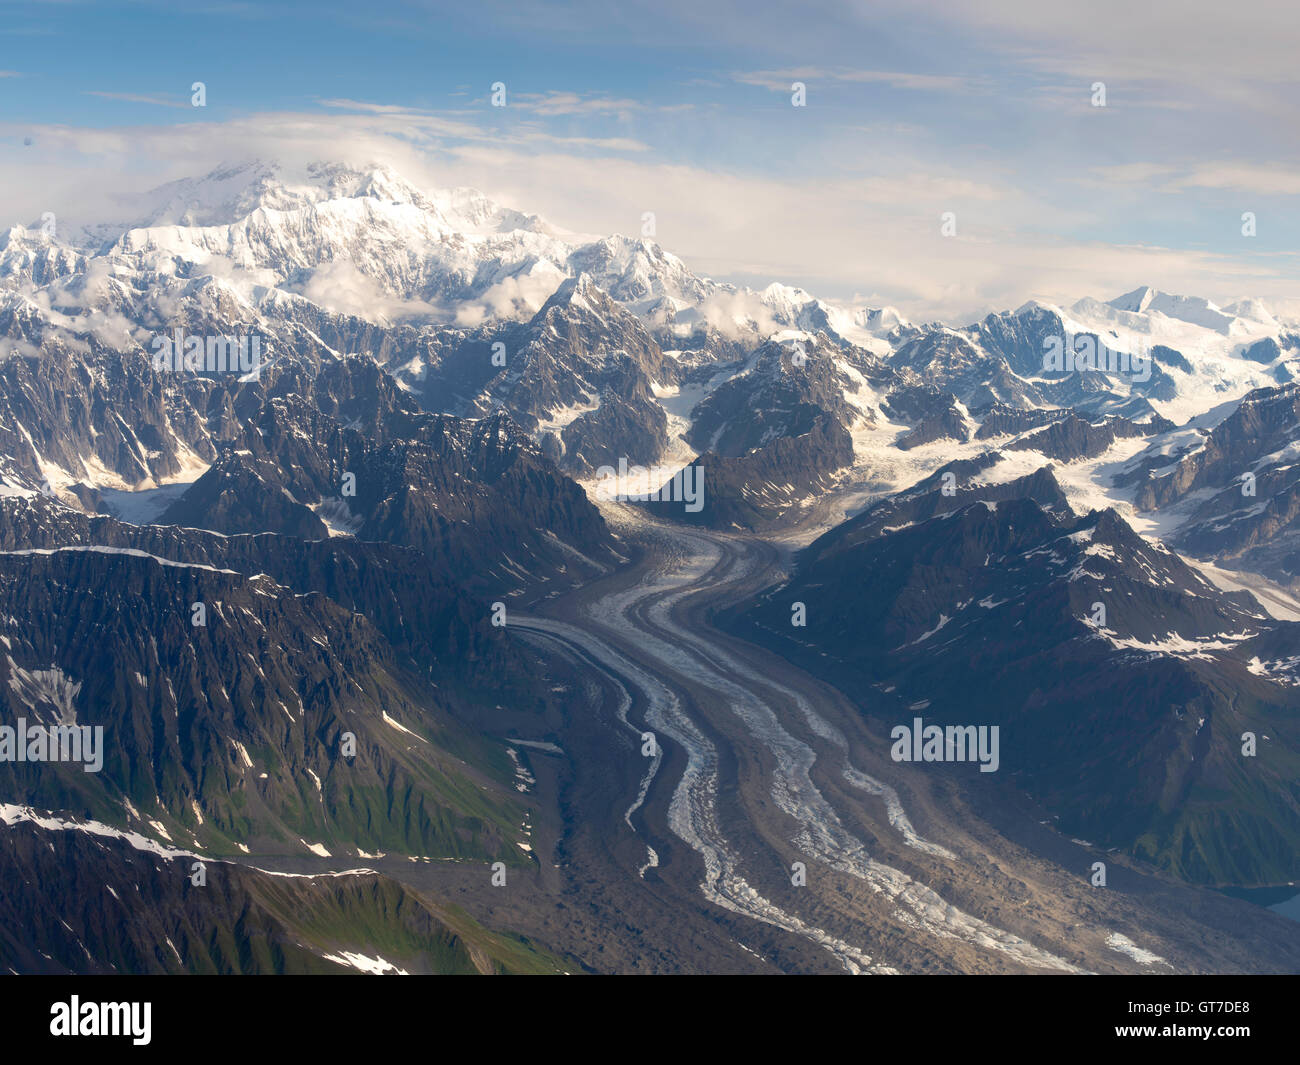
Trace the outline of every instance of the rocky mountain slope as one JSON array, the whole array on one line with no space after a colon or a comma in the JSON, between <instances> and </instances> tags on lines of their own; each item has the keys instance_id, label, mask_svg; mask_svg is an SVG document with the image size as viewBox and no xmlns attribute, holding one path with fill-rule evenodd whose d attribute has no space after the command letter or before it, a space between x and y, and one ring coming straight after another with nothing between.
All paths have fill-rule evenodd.
<instances>
[{"instance_id":1,"label":"rocky mountain slope","mask_svg":"<svg viewBox=\"0 0 1300 1065\"><path fill-rule=\"evenodd\" d=\"M216 974L235 975L375 973L441 974L552 973L572 970L569 963L536 945L484 929L455 908L416 893L389 878L362 870L338 876L282 876L219 861L205 864L203 885L194 885L194 856L115 835L94 823L57 819L8 804L0 807L0 853L8 873L0 904L0 958L8 972L51 974ZM50 921L50 884L59 884L59 921Z\"/></svg>"},{"instance_id":2,"label":"rocky mountain slope","mask_svg":"<svg viewBox=\"0 0 1300 1065\"><path fill-rule=\"evenodd\" d=\"M941 725L1001 726L1001 770L1058 814L1063 830L1159 864L1179 876L1206 883L1272 882L1296 877L1300 814L1295 798L1297 690L1289 675L1262 666L1260 652L1300 640L1300 625L1273 620L1245 593L1224 594L1168 550L1143 540L1113 510L1074 515L1048 471L1015 482L977 486L945 499L938 479L901 500L883 503L810 545L789 584L768 592L741 617L742 628L829 676L859 698L864 712L895 725L920 716ZM1255 736L1260 754L1243 756L1243 734ZM792 624L794 603L802 603L806 625Z\"/></svg>"}]
</instances>

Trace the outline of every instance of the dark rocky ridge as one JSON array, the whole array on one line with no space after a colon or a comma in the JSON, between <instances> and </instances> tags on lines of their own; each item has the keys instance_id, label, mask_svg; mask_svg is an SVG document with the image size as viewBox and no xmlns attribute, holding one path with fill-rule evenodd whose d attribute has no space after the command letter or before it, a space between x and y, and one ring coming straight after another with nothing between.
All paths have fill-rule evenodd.
<instances>
[{"instance_id":1,"label":"dark rocky ridge","mask_svg":"<svg viewBox=\"0 0 1300 1065\"><path fill-rule=\"evenodd\" d=\"M828 414L818 414L808 432L797 436L777 436L767 445L737 457L706 453L689 465L701 471L697 476L703 479L703 507L692 512L679 500L646 502L642 505L680 522L720 529L759 529L773 524L792 513L797 514L802 502L832 488L836 475L854 460L851 435Z\"/></svg>"},{"instance_id":2,"label":"dark rocky ridge","mask_svg":"<svg viewBox=\"0 0 1300 1065\"><path fill-rule=\"evenodd\" d=\"M1134 503L1143 510L1154 510L1197 499L1174 539L1175 545L1197 557L1222 560L1232 568L1252 570L1289 586L1300 584L1300 470L1294 459L1300 444L1300 386L1290 385L1274 389L1261 389L1248 394L1227 418L1171 459L1162 454L1138 456L1119 483L1135 485Z\"/></svg>"},{"instance_id":3,"label":"dark rocky ridge","mask_svg":"<svg viewBox=\"0 0 1300 1065\"><path fill-rule=\"evenodd\" d=\"M562 577L576 564L594 568L610 558L610 537L598 512L578 487L557 471L504 413L477 422L436 415L409 416L402 436L389 429L374 438L348 427L298 398L269 401L237 441L226 447L208 471L162 515L161 521L233 534L269 531L309 539L327 538L329 531L318 511L344 521L358 539L384 541L421 550L443 579L498 587L505 593L533 581Z\"/></svg>"},{"instance_id":4,"label":"dark rocky ridge","mask_svg":"<svg viewBox=\"0 0 1300 1065\"><path fill-rule=\"evenodd\" d=\"M80 763L0 763L6 794L42 809L88 812L98 820L219 853L304 853L308 841L330 850L492 856L518 861L513 832L520 819L502 756L454 722L441 696L414 669L406 669L373 624L317 593L297 595L268 578L173 562L112 547L64 547L0 554L0 606L6 649L0 660L0 704L5 722L75 722L104 729L104 768L87 774ZM348 731L356 736L357 756L345 757L340 738ZM203 604L204 625L194 625L194 604Z\"/></svg>"},{"instance_id":5,"label":"dark rocky ridge","mask_svg":"<svg viewBox=\"0 0 1300 1065\"><path fill-rule=\"evenodd\" d=\"M936 515L898 528L896 520L920 513L921 499L852 521L807 548L790 583L766 594L736 618L738 630L827 675L885 723L998 724L1002 730L1002 771L1059 815L1064 830L1149 860L1180 877L1209 883L1272 883L1300 873L1300 807L1291 784L1300 768L1294 756L1298 688L1248 669L1253 639L1298 628L1268 619L1250 596L1221 594L1174 555L1144 542L1112 511L1075 516L1031 498L1052 492L1046 479L1025 480L1021 498L936 505ZM1247 730L1273 739L1258 760L1241 757L1241 734ZM806 604L807 628L791 628L791 603ZM1092 621L1098 601L1107 607L1104 635Z\"/></svg>"},{"instance_id":6,"label":"dark rocky ridge","mask_svg":"<svg viewBox=\"0 0 1300 1065\"><path fill-rule=\"evenodd\" d=\"M355 974L358 970L342 959L349 953L382 960L412 974L551 973L571 968L559 958L526 942L485 930L459 911L373 872L346 876L284 877L222 862L207 862L205 886L192 885L190 857L166 857L79 829L46 829L20 821L0 833L0 969L25 974ZM59 885L56 920L52 920L51 885Z\"/></svg>"},{"instance_id":7,"label":"dark rocky ridge","mask_svg":"<svg viewBox=\"0 0 1300 1065\"><path fill-rule=\"evenodd\" d=\"M0 551L98 545L137 551L173 561L236 571L250 578L263 574L299 595L318 593L372 622L396 650L413 666L438 681L468 691L490 682L499 687L528 668L510 641L484 627L484 601L437 573L429 559L415 549L346 537L307 541L281 534L222 535L178 526L134 526L109 517L85 515L39 497L0 499Z\"/></svg>"}]
</instances>

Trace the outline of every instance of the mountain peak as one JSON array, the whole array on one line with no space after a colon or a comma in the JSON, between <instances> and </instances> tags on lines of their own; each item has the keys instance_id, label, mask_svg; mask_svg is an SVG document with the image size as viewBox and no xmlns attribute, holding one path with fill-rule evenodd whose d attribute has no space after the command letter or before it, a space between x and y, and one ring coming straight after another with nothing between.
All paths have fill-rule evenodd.
<instances>
[{"instance_id":1,"label":"mountain peak","mask_svg":"<svg viewBox=\"0 0 1300 1065\"><path fill-rule=\"evenodd\" d=\"M1174 320L1212 330L1226 336L1242 328L1232 310L1225 311L1209 299L1165 293L1146 285L1109 302L1109 306L1117 310L1146 314L1157 313Z\"/></svg>"},{"instance_id":2,"label":"mountain peak","mask_svg":"<svg viewBox=\"0 0 1300 1065\"><path fill-rule=\"evenodd\" d=\"M204 175L167 183L144 194L140 219L129 227L141 229L168 226L202 227L235 224L260 209L285 213L339 200L373 200L392 205L413 206L431 217L441 226L469 233L521 230L543 233L548 231L542 219L502 207L473 188L425 189L389 165L374 160L359 164L340 161L316 161L300 167L288 167L275 160L254 160L220 165Z\"/></svg>"},{"instance_id":3,"label":"mountain peak","mask_svg":"<svg viewBox=\"0 0 1300 1065\"><path fill-rule=\"evenodd\" d=\"M1118 310L1128 311L1132 313L1143 313L1150 307L1154 299L1161 295L1156 289L1143 285L1110 301L1108 305Z\"/></svg>"},{"instance_id":4,"label":"mountain peak","mask_svg":"<svg viewBox=\"0 0 1300 1065\"><path fill-rule=\"evenodd\" d=\"M580 271L575 275L564 279L542 308L539 315L554 307L574 307L586 310L593 310L597 305L609 299L590 274L585 271Z\"/></svg>"}]
</instances>

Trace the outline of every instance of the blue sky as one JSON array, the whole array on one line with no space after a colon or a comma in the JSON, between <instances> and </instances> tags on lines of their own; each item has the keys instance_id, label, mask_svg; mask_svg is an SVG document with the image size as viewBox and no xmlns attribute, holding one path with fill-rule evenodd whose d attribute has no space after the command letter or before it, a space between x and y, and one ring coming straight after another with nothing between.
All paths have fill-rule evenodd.
<instances>
[{"instance_id":1,"label":"blue sky","mask_svg":"<svg viewBox=\"0 0 1300 1065\"><path fill-rule=\"evenodd\" d=\"M0 223L29 222L47 207L91 219L118 211L132 191L247 156L382 158L430 185L468 184L573 231L637 233L642 212L655 211L660 242L703 272L758 287L778 279L839 300L896 304L915 317L958 318L1041 298L1109 297L1143 283L1222 299L1255 294L1277 302L1294 298L1300 230L1295 18L1285 3L1183 3L1066 5L1012 0L784 4L716 2L545 5L531 2L320 4L0 2L0 193L15 216ZM490 85L506 83L508 107L488 106ZM807 107L791 107L791 82L807 85ZM207 107L190 107L192 82L206 84ZM941 214L957 215L956 237L940 236ZM1091 106L1095 81L1106 84L1107 107ZM1257 236L1243 237L1240 216L1256 214Z\"/></svg>"}]
</instances>

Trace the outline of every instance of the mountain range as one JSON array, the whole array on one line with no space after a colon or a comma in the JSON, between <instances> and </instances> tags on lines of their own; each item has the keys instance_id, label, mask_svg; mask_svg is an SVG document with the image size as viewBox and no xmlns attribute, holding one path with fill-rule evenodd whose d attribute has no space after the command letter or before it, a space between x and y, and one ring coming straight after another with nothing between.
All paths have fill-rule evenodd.
<instances>
[{"instance_id":1,"label":"mountain range","mask_svg":"<svg viewBox=\"0 0 1300 1065\"><path fill-rule=\"evenodd\" d=\"M535 620L583 602L589 620L649 579L648 558L679 564L762 543L766 568L746 571L718 626L836 687L874 729L923 715L939 724L996 724L1005 736L998 792L1038 802L1062 828L1177 884L1248 887L1293 883L1300 875L1300 464L1300 326L1250 297L1224 304L1149 288L1061 306L1035 301L961 325L912 322L895 308L846 306L776 282L760 291L703 277L650 238L575 235L469 189L423 190L388 167L319 163L299 170L259 160L154 189L137 217L43 230L35 221L0 236L0 719L103 727L110 740L102 768L0 761L0 905L12 930L45 911L39 883L62 877L63 925L34 939L0 938L0 964L15 971L551 971L601 967L582 925L527 933L493 905L466 902L471 867L550 878L581 845L573 817L556 811L586 786L545 764L577 735L580 699L616 700L615 721L675 705L625 662L632 640L599 652ZM641 497L698 470L705 505ZM202 860L219 890L188 889L177 868ZM637 470L613 502L595 489L610 468ZM440 864L449 879L412 883L398 867ZM532 831L550 818L555 839L545 855ZM158 360L169 345L194 353L193 365ZM678 805L660 816L688 843Z\"/></svg>"}]
</instances>

